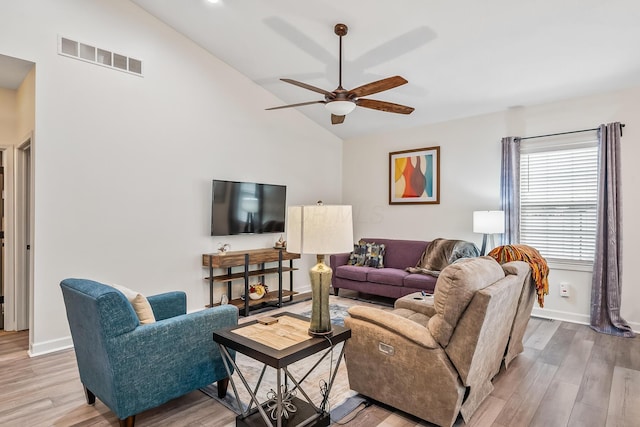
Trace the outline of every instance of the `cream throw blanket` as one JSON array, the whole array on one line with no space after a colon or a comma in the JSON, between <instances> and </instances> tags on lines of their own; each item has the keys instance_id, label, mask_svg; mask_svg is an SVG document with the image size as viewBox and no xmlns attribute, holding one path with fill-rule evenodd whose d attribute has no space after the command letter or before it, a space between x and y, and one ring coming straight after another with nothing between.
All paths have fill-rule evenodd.
<instances>
[{"instance_id":1,"label":"cream throw blanket","mask_svg":"<svg viewBox=\"0 0 640 427\"><path fill-rule=\"evenodd\" d=\"M462 258L478 257L481 253L473 243L460 240L452 240L439 238L432 241L426 249L415 267L409 267L405 270L411 273L427 274L438 277L441 271L447 266Z\"/></svg>"}]
</instances>

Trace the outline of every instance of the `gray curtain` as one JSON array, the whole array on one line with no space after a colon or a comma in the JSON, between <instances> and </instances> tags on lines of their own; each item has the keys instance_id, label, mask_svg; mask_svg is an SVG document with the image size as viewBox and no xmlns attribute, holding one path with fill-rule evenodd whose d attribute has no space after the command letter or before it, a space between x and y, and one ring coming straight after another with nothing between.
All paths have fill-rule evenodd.
<instances>
[{"instance_id":1,"label":"gray curtain","mask_svg":"<svg viewBox=\"0 0 640 427\"><path fill-rule=\"evenodd\" d=\"M502 141L501 187L501 209L505 214L505 232L502 237L502 245L513 244L519 243L520 237L520 138L516 137L504 137Z\"/></svg>"},{"instance_id":2,"label":"gray curtain","mask_svg":"<svg viewBox=\"0 0 640 427\"><path fill-rule=\"evenodd\" d=\"M622 134L622 127L620 123L616 122L605 125L601 125L598 132L599 144L598 189L598 202L596 244L596 253L594 262L592 282L590 324L594 330L608 334L626 337L635 336L630 327L620 316L622 268L622 227L620 165L620 142Z\"/></svg>"}]
</instances>

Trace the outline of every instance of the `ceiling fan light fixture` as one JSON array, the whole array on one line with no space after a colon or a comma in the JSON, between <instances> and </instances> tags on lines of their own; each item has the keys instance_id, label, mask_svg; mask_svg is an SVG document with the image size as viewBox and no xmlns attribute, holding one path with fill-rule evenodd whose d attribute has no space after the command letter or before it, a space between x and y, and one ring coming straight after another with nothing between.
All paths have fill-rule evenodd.
<instances>
[{"instance_id":1,"label":"ceiling fan light fixture","mask_svg":"<svg viewBox=\"0 0 640 427\"><path fill-rule=\"evenodd\" d=\"M354 110L356 106L355 102L342 100L338 100L329 102L325 103L325 108L334 115L339 116L343 116L348 114Z\"/></svg>"}]
</instances>

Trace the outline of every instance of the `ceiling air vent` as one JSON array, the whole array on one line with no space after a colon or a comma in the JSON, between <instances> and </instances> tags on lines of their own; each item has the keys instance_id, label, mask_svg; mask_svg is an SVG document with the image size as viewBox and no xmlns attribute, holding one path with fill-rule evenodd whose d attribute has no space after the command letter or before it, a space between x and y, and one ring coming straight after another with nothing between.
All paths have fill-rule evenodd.
<instances>
[{"instance_id":1,"label":"ceiling air vent","mask_svg":"<svg viewBox=\"0 0 640 427\"><path fill-rule=\"evenodd\" d=\"M59 37L58 44L58 52L60 55L70 57L110 68L141 76L142 76L142 62L141 60L83 43L64 37Z\"/></svg>"}]
</instances>

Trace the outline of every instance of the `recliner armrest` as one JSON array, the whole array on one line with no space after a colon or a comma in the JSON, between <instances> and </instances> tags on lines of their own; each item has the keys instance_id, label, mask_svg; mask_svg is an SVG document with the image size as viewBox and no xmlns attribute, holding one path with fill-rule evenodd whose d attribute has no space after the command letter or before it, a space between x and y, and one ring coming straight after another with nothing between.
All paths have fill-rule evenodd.
<instances>
[{"instance_id":1,"label":"recliner armrest","mask_svg":"<svg viewBox=\"0 0 640 427\"><path fill-rule=\"evenodd\" d=\"M411 310L426 315L424 316L433 317L436 313L433 297L419 297L422 299L415 300L409 297L404 297L396 300L394 304L394 308L398 309L402 308Z\"/></svg>"},{"instance_id":2,"label":"recliner armrest","mask_svg":"<svg viewBox=\"0 0 640 427\"><path fill-rule=\"evenodd\" d=\"M156 321L166 319L180 315L186 314L186 296L185 292L179 291L174 291L146 297L148 300L152 308Z\"/></svg>"},{"instance_id":3,"label":"recliner armrest","mask_svg":"<svg viewBox=\"0 0 640 427\"><path fill-rule=\"evenodd\" d=\"M372 307L358 306L354 306L348 309L349 315L354 318L370 322L395 333L423 347L433 349L441 348L435 340L428 329L410 320L388 311Z\"/></svg>"}]
</instances>

